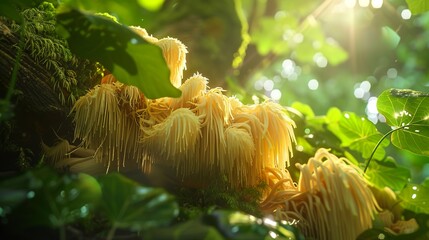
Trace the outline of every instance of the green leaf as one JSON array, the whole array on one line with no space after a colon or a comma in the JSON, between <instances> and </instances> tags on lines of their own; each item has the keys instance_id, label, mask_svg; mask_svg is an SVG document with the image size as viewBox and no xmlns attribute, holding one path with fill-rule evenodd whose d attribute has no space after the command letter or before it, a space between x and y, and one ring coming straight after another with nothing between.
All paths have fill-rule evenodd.
<instances>
[{"instance_id":1,"label":"green leaf","mask_svg":"<svg viewBox=\"0 0 429 240\"><path fill-rule=\"evenodd\" d=\"M204 222L216 227L221 233L229 239L275 239L269 233L275 233L277 239L304 239L304 238L297 228L292 226L293 223L289 223L275 222L269 219L262 219L246 214L240 212L224 210L218 210L204 217Z\"/></svg>"},{"instance_id":2,"label":"green leaf","mask_svg":"<svg viewBox=\"0 0 429 240\"><path fill-rule=\"evenodd\" d=\"M128 228L134 230L142 230L154 227L160 227L170 223L172 219L178 215L178 207L172 196L162 189L144 187L133 181L117 173L112 173L98 178L102 189L103 203L103 207L108 218L113 226L121 228Z\"/></svg>"},{"instance_id":3,"label":"green leaf","mask_svg":"<svg viewBox=\"0 0 429 240\"><path fill-rule=\"evenodd\" d=\"M411 233L407 233L407 231L403 232L400 234L394 233L393 229L383 228L375 228L369 229L361 233L355 240L368 240L372 239L377 240L382 236L386 239L393 240L403 240L416 239L423 240L428 238L429 234L429 225L427 224L429 220L429 215L419 213L421 214L413 214L412 218L416 220L418 226L419 226L417 230ZM411 217L406 218L410 219Z\"/></svg>"},{"instance_id":4,"label":"green leaf","mask_svg":"<svg viewBox=\"0 0 429 240\"><path fill-rule=\"evenodd\" d=\"M413 15L414 14L418 14L423 13L429 10L429 2L426 0L406 0L407 3L409 8Z\"/></svg>"},{"instance_id":5,"label":"green leaf","mask_svg":"<svg viewBox=\"0 0 429 240\"><path fill-rule=\"evenodd\" d=\"M341 110L335 107L331 107L327 112L326 114L325 121L328 124L333 123L337 123L343 116Z\"/></svg>"},{"instance_id":6,"label":"green leaf","mask_svg":"<svg viewBox=\"0 0 429 240\"><path fill-rule=\"evenodd\" d=\"M365 159L369 158L374 149L378 142L383 136L377 129L374 124L367 119L362 117L357 116L355 113L349 112L344 112L341 116L337 124L333 123L328 125L328 129L332 132L342 141L341 146L344 147L348 147L353 150L359 151ZM384 140L377 149L374 155L374 159L383 159L385 155L384 147L388 146L389 143L388 140Z\"/></svg>"},{"instance_id":7,"label":"green leaf","mask_svg":"<svg viewBox=\"0 0 429 240\"><path fill-rule=\"evenodd\" d=\"M172 227L155 229L144 234L144 239L164 239L181 240L196 239L217 240L221 240L225 239L217 230L215 227L205 224L199 219L194 219L174 226Z\"/></svg>"},{"instance_id":8,"label":"green leaf","mask_svg":"<svg viewBox=\"0 0 429 240\"><path fill-rule=\"evenodd\" d=\"M161 0L154 0L153 2L150 0L121 0L120 3L116 0L93 0L89 1L85 0L63 0L63 4L59 7L67 8L71 8L78 9L95 13L107 13L111 15L116 17L118 21L129 26L142 26L146 25L158 17L160 12L155 12L151 10L151 9L155 9ZM152 4L152 8L150 9L145 8L148 4ZM144 2L143 4L140 2Z\"/></svg>"},{"instance_id":9,"label":"green leaf","mask_svg":"<svg viewBox=\"0 0 429 240\"><path fill-rule=\"evenodd\" d=\"M397 129L391 133L391 140L394 145L399 148L408 150L417 154L429 155L429 94L406 89L402 90L395 89L391 89L383 92L379 97L377 103L377 107L379 112L384 115L388 124L394 129Z\"/></svg>"},{"instance_id":10,"label":"green leaf","mask_svg":"<svg viewBox=\"0 0 429 240\"><path fill-rule=\"evenodd\" d=\"M8 180L5 184L16 193L19 192L25 192L25 200L15 193L15 199L11 198L1 199L0 204L4 204L14 208L10 217L11 222L20 223L20 227L35 226L43 226L58 227L75 221L79 219L87 217L90 212L97 204L101 195L100 187L97 181L92 177L86 174L60 175L50 168L42 168L29 171L22 175ZM2 184L0 189L4 190L5 186ZM15 204L10 204L15 201Z\"/></svg>"},{"instance_id":11,"label":"green leaf","mask_svg":"<svg viewBox=\"0 0 429 240\"><path fill-rule=\"evenodd\" d=\"M402 190L407 183L411 175L409 169L403 167L397 166L394 159L389 157L382 161L372 161L372 163L369 167L365 175L368 180L378 188L382 189L386 186L390 188L394 191L398 191Z\"/></svg>"},{"instance_id":12,"label":"green leaf","mask_svg":"<svg viewBox=\"0 0 429 240\"><path fill-rule=\"evenodd\" d=\"M397 47L400 41L400 36L392 29L389 27L385 26L383 27L382 28L382 35L384 40L389 47L393 49Z\"/></svg>"},{"instance_id":13,"label":"green leaf","mask_svg":"<svg viewBox=\"0 0 429 240\"><path fill-rule=\"evenodd\" d=\"M295 102L290 106L293 108L297 110L301 113L308 118L312 118L316 116L315 115L311 107L307 104L300 102Z\"/></svg>"},{"instance_id":14,"label":"green leaf","mask_svg":"<svg viewBox=\"0 0 429 240\"><path fill-rule=\"evenodd\" d=\"M172 85L169 79L169 70L164 59L160 48L147 42L136 33L129 28L119 24L103 16L86 13L76 10L71 10L57 15L58 23L58 30L67 40L70 48L73 53L80 57L100 62L105 67L121 82L129 85L133 85L139 88L148 98L173 97L180 97L180 91Z\"/></svg>"},{"instance_id":15,"label":"green leaf","mask_svg":"<svg viewBox=\"0 0 429 240\"><path fill-rule=\"evenodd\" d=\"M429 214L429 188L422 185L414 184L408 184L401 192L398 196L402 201L401 203L404 208L408 209L417 213L422 213Z\"/></svg>"}]
</instances>

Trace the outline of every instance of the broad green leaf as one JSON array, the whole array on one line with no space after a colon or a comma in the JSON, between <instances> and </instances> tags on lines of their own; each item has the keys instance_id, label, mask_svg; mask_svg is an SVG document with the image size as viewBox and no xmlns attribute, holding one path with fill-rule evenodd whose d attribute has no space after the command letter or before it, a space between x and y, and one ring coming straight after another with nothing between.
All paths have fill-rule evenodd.
<instances>
[{"instance_id":1,"label":"broad green leaf","mask_svg":"<svg viewBox=\"0 0 429 240\"><path fill-rule=\"evenodd\" d=\"M429 2L426 0L406 0L407 3L409 8L413 15L414 14L418 14L423 13L429 10Z\"/></svg>"},{"instance_id":2,"label":"broad green leaf","mask_svg":"<svg viewBox=\"0 0 429 240\"><path fill-rule=\"evenodd\" d=\"M338 122L343 116L341 110L335 107L331 107L327 112L326 114L325 121L327 124L334 123Z\"/></svg>"},{"instance_id":3,"label":"broad green leaf","mask_svg":"<svg viewBox=\"0 0 429 240\"><path fill-rule=\"evenodd\" d=\"M159 12L154 12L156 7L158 7L158 4L162 4L163 0L122 0L119 2L116 0L93 0L89 1L85 0L63 0L62 7L67 8L71 8L83 10L92 12L97 13L107 13L113 16L117 17L118 21L129 26L141 26L146 25L148 21L153 20L157 13L159 14Z\"/></svg>"},{"instance_id":4,"label":"broad green leaf","mask_svg":"<svg viewBox=\"0 0 429 240\"><path fill-rule=\"evenodd\" d=\"M121 82L129 85L133 85L137 87L149 98L158 98L167 96L172 97L180 97L180 91L172 85L169 79L169 70L164 59L160 48L147 42L136 33L126 26L121 25L105 17L82 12L77 10L72 10L58 14L58 30L67 40L70 48L73 53L80 57L100 62L105 67Z\"/></svg>"},{"instance_id":5,"label":"broad green leaf","mask_svg":"<svg viewBox=\"0 0 429 240\"><path fill-rule=\"evenodd\" d=\"M160 227L170 223L173 218L177 216L178 212L178 207L172 196L162 189L144 187L133 181L117 173L112 173L99 178L99 182L101 186L103 199L103 208L108 218L113 226L121 228L126 228L134 230L142 230L155 227Z\"/></svg>"},{"instance_id":6,"label":"broad green leaf","mask_svg":"<svg viewBox=\"0 0 429 240\"><path fill-rule=\"evenodd\" d=\"M302 137L297 137L297 141L296 148L298 151L306 153L310 155L314 153L315 152L315 148L304 138Z\"/></svg>"},{"instance_id":7,"label":"broad green leaf","mask_svg":"<svg viewBox=\"0 0 429 240\"><path fill-rule=\"evenodd\" d=\"M402 201L401 203L404 208L408 209L417 213L422 213L429 214L429 188L422 185L414 184L408 184L401 192L398 196Z\"/></svg>"},{"instance_id":8,"label":"broad green leaf","mask_svg":"<svg viewBox=\"0 0 429 240\"><path fill-rule=\"evenodd\" d=\"M407 183L411 175L409 169L402 167L396 165L395 161L391 158L388 158L382 161L372 161L365 175L368 180L378 188L382 189L386 186L390 188L394 191L398 191L402 190Z\"/></svg>"},{"instance_id":9,"label":"broad green leaf","mask_svg":"<svg viewBox=\"0 0 429 240\"><path fill-rule=\"evenodd\" d=\"M350 149L358 151L362 153L363 158L368 159L379 141L383 136L381 133L379 133L374 124L367 119L362 117L357 116L355 113L349 112L344 112L339 120L337 124L336 123L332 123L328 125L328 129L332 132L342 141L341 146L350 148ZM388 140L384 140L376 150L374 157L376 159L383 159L385 155L384 147L388 146L389 143Z\"/></svg>"},{"instance_id":10,"label":"broad green leaf","mask_svg":"<svg viewBox=\"0 0 429 240\"><path fill-rule=\"evenodd\" d=\"M219 233L215 227L205 224L199 219L195 219L171 227L165 228L161 228L150 231L144 234L144 239L162 239L181 240L196 239L217 240L221 240L226 239Z\"/></svg>"},{"instance_id":11,"label":"broad green leaf","mask_svg":"<svg viewBox=\"0 0 429 240\"><path fill-rule=\"evenodd\" d=\"M389 27L385 26L383 27L382 28L382 35L385 42L389 47L393 49L397 47L400 41L400 36L392 29Z\"/></svg>"},{"instance_id":12,"label":"broad green leaf","mask_svg":"<svg viewBox=\"0 0 429 240\"><path fill-rule=\"evenodd\" d=\"M293 108L297 110L301 113L307 118L313 118L315 115L311 107L307 104L300 102L295 102L290 106Z\"/></svg>"},{"instance_id":13,"label":"broad green leaf","mask_svg":"<svg viewBox=\"0 0 429 240\"><path fill-rule=\"evenodd\" d=\"M377 103L378 111L385 117L387 122L394 130L391 135L391 140L394 145L399 148L408 150L418 154L429 155L429 94L406 89L402 90L395 89L391 89L383 92L379 97Z\"/></svg>"},{"instance_id":14,"label":"broad green leaf","mask_svg":"<svg viewBox=\"0 0 429 240\"><path fill-rule=\"evenodd\" d=\"M35 226L43 226L58 227L86 217L97 204L101 196L101 191L98 182L92 177L86 174L68 175L59 175L54 170L47 168L30 170L22 175L7 181L8 187L17 191L25 191L25 200L18 197L14 199L1 199L0 205L4 203L4 200L13 201L17 201L18 204L12 209L12 214L9 219L13 222L21 222L20 227ZM4 189L4 184L0 189Z\"/></svg>"},{"instance_id":15,"label":"broad green leaf","mask_svg":"<svg viewBox=\"0 0 429 240\"><path fill-rule=\"evenodd\" d=\"M304 239L300 232L293 225L293 223L282 223L278 222L274 223L274 221L269 219L262 219L246 214L239 212L223 210L218 210L204 217L205 222L217 227L217 228L224 236L228 236L229 239L298 239ZM269 234L271 232L276 234L276 238L274 238Z\"/></svg>"}]
</instances>

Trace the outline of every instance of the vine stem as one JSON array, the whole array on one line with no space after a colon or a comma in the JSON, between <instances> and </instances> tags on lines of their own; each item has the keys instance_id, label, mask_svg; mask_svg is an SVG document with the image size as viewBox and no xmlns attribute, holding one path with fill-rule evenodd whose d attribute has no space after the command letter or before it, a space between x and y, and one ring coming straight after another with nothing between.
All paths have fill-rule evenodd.
<instances>
[{"instance_id":1,"label":"vine stem","mask_svg":"<svg viewBox=\"0 0 429 240\"><path fill-rule=\"evenodd\" d=\"M365 174L373 157L377 149L380 145L384 139L392 133L398 130L403 129L412 125L412 124L408 125L405 125L391 130L385 134L383 136L377 143L372 152L370 156L364 169L364 172Z\"/></svg>"}]
</instances>

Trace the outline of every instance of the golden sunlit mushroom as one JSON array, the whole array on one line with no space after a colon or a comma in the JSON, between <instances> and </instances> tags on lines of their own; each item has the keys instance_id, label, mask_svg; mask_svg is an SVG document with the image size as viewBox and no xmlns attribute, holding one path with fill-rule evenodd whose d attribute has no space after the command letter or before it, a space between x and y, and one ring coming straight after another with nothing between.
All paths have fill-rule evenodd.
<instances>
[{"instance_id":1,"label":"golden sunlit mushroom","mask_svg":"<svg viewBox=\"0 0 429 240\"><path fill-rule=\"evenodd\" d=\"M135 86L126 86L109 74L101 85L96 86L78 100L73 108L75 127L75 140L80 139L83 147L93 149L96 161L105 163L108 172L112 163L116 163L116 168L119 172L128 162L139 163L144 172L148 172L153 164L169 164L181 179L196 177L201 179L213 176L226 176L231 186L237 187L254 186L265 178L264 168L270 167L285 170L291 156L292 145L295 141L293 131L294 123L279 104L269 101L251 106L243 105L237 98L224 96L222 88L207 89L208 79L197 73L181 85L182 75L185 65L186 47L178 40L171 38L158 39L148 34L145 29L138 27L130 27L150 43L160 46L171 73L170 81L182 90L182 96L178 98L147 99Z\"/></svg>"},{"instance_id":2,"label":"golden sunlit mushroom","mask_svg":"<svg viewBox=\"0 0 429 240\"><path fill-rule=\"evenodd\" d=\"M141 136L137 120L133 117L130 111L125 111L124 104L119 96L123 93L131 106L137 104L141 95L137 95L132 89L121 93L126 87L120 83L116 82L112 84L104 84L98 85L77 101L72 110L74 112L75 132L75 140L80 138L83 147L95 150L95 159L107 165L108 172L112 163L116 163L116 170L123 166L126 159L142 160L143 156L143 150L138 142Z\"/></svg>"},{"instance_id":3,"label":"golden sunlit mushroom","mask_svg":"<svg viewBox=\"0 0 429 240\"><path fill-rule=\"evenodd\" d=\"M152 161L157 161L163 164L169 165L175 168L178 175L185 176L200 171L194 163L196 157L192 154L202 133L200 132L201 126L199 119L190 109L184 108L179 108L171 113L164 121L147 130L145 135L142 140L142 144L145 148L145 152Z\"/></svg>"},{"instance_id":4,"label":"golden sunlit mushroom","mask_svg":"<svg viewBox=\"0 0 429 240\"><path fill-rule=\"evenodd\" d=\"M187 108L193 108L195 105L197 98L203 96L206 92L207 91L208 79L204 77L200 74L194 74L193 76L188 79L181 85L179 89L183 92L182 93L181 97L171 99L171 108L174 109L186 107Z\"/></svg>"},{"instance_id":5,"label":"golden sunlit mushroom","mask_svg":"<svg viewBox=\"0 0 429 240\"><path fill-rule=\"evenodd\" d=\"M231 183L234 187L247 186L255 186L259 180L258 175L251 174L253 173L252 168L255 168L254 163L255 148L249 125L245 123L235 123L226 128L224 133L226 146L225 161L219 161L219 171L227 176Z\"/></svg>"},{"instance_id":6,"label":"golden sunlit mushroom","mask_svg":"<svg viewBox=\"0 0 429 240\"><path fill-rule=\"evenodd\" d=\"M275 219L289 221L298 220L298 226L306 237L318 239L355 239L361 232L372 227L372 221L377 211L378 206L374 196L363 177L361 170L355 166L348 163L347 159L339 158L329 152L325 149L319 149L316 153L314 157L309 159L307 164L296 164L301 172L299 181L296 189L290 186L290 176L279 176L278 182L285 181L288 185L282 189L273 184L272 191L262 205L263 209L268 212L274 212Z\"/></svg>"},{"instance_id":7,"label":"golden sunlit mushroom","mask_svg":"<svg viewBox=\"0 0 429 240\"><path fill-rule=\"evenodd\" d=\"M228 99L225 95L222 94L221 89L216 88L209 91L204 95L198 98L195 108L193 110L197 116L201 117L201 123L202 127L201 132L202 134L200 142L201 145L197 148L196 161L203 159L208 171L212 170L220 165L220 161L226 161L224 157L225 153L226 145L224 134L225 127L230 123L231 111Z\"/></svg>"},{"instance_id":8,"label":"golden sunlit mushroom","mask_svg":"<svg viewBox=\"0 0 429 240\"><path fill-rule=\"evenodd\" d=\"M129 27L140 35L147 41L160 47L162 50L163 55L168 67L170 70L170 80L172 84L176 87L180 87L182 83L183 72L186 68L186 58L187 50L185 45L178 40L174 38L167 37L159 40L154 37L149 35L145 29L135 26Z\"/></svg>"}]
</instances>

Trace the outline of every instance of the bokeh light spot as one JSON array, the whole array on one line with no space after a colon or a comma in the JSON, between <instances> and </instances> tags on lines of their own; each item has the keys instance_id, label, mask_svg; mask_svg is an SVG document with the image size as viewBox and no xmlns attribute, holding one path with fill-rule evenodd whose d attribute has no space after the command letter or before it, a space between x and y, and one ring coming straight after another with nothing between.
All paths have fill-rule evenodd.
<instances>
[{"instance_id":1,"label":"bokeh light spot","mask_svg":"<svg viewBox=\"0 0 429 240\"><path fill-rule=\"evenodd\" d=\"M273 90L274 86L274 82L271 80L267 80L263 83L263 87L266 91L270 91Z\"/></svg>"},{"instance_id":2,"label":"bokeh light spot","mask_svg":"<svg viewBox=\"0 0 429 240\"><path fill-rule=\"evenodd\" d=\"M368 113L378 114L377 103L377 97L372 97L368 99L367 107Z\"/></svg>"},{"instance_id":3,"label":"bokeh light spot","mask_svg":"<svg viewBox=\"0 0 429 240\"><path fill-rule=\"evenodd\" d=\"M412 14L410 10L408 9L404 9L403 11L402 9L401 16L404 20L407 20L411 18Z\"/></svg>"},{"instance_id":4,"label":"bokeh light spot","mask_svg":"<svg viewBox=\"0 0 429 240\"><path fill-rule=\"evenodd\" d=\"M282 94L280 90L278 89L274 89L272 90L270 95L272 99L276 101L280 100Z\"/></svg>"},{"instance_id":5,"label":"bokeh light spot","mask_svg":"<svg viewBox=\"0 0 429 240\"><path fill-rule=\"evenodd\" d=\"M389 68L387 71L387 77L391 79L392 79L396 78L398 73L396 69L394 68Z\"/></svg>"},{"instance_id":6,"label":"bokeh light spot","mask_svg":"<svg viewBox=\"0 0 429 240\"><path fill-rule=\"evenodd\" d=\"M359 6L364 7L368 7L370 4L370 0L359 0Z\"/></svg>"},{"instance_id":7,"label":"bokeh light spot","mask_svg":"<svg viewBox=\"0 0 429 240\"><path fill-rule=\"evenodd\" d=\"M293 41L297 44L302 43L304 39L304 35L300 33L296 33L298 34L294 34L293 39Z\"/></svg>"},{"instance_id":8,"label":"bokeh light spot","mask_svg":"<svg viewBox=\"0 0 429 240\"><path fill-rule=\"evenodd\" d=\"M359 99L362 99L364 96L365 92L362 88L358 87L360 88L356 88L354 91L354 96Z\"/></svg>"},{"instance_id":9,"label":"bokeh light spot","mask_svg":"<svg viewBox=\"0 0 429 240\"><path fill-rule=\"evenodd\" d=\"M259 90L258 91L262 90L264 85L264 81L261 79L259 80L257 80L254 84L254 85L255 90Z\"/></svg>"},{"instance_id":10,"label":"bokeh light spot","mask_svg":"<svg viewBox=\"0 0 429 240\"><path fill-rule=\"evenodd\" d=\"M383 0L372 0L371 3L372 7L377 9L382 7L383 3Z\"/></svg>"},{"instance_id":11,"label":"bokeh light spot","mask_svg":"<svg viewBox=\"0 0 429 240\"><path fill-rule=\"evenodd\" d=\"M308 86L310 90L317 90L319 86L319 84L318 80L314 79L312 79L308 82Z\"/></svg>"},{"instance_id":12,"label":"bokeh light spot","mask_svg":"<svg viewBox=\"0 0 429 240\"><path fill-rule=\"evenodd\" d=\"M366 81L364 81L360 84L360 88L363 89L364 92L369 92L371 88L371 84L370 82L365 80Z\"/></svg>"},{"instance_id":13,"label":"bokeh light spot","mask_svg":"<svg viewBox=\"0 0 429 240\"><path fill-rule=\"evenodd\" d=\"M321 53L319 52L314 55L313 60L316 64L317 66L321 68L325 68L327 66L328 62L327 58Z\"/></svg>"}]
</instances>

